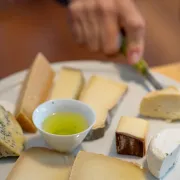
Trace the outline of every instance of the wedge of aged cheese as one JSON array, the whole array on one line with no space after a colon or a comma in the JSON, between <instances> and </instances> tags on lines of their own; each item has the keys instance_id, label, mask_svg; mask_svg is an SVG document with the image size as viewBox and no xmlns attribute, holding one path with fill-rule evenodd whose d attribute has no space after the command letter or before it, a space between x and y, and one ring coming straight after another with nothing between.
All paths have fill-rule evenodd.
<instances>
[{"instance_id":1,"label":"wedge of aged cheese","mask_svg":"<svg viewBox=\"0 0 180 180\"><path fill-rule=\"evenodd\" d=\"M177 161L180 149L180 129L165 129L155 136L152 139L148 148L147 157L147 161L148 167L151 173L156 177L160 179L164 177L168 172L171 168L173 168Z\"/></svg>"},{"instance_id":2,"label":"wedge of aged cheese","mask_svg":"<svg viewBox=\"0 0 180 180\"><path fill-rule=\"evenodd\" d=\"M33 148L26 150L28 151L23 152L15 164L15 165L12 170L8 176L6 180L68 180L72 164L74 160L74 158L70 156L62 154L59 153L45 148L39 148L35 147L37 148Z\"/></svg>"},{"instance_id":3,"label":"wedge of aged cheese","mask_svg":"<svg viewBox=\"0 0 180 180\"><path fill-rule=\"evenodd\" d=\"M81 90L83 87L84 83L84 79L83 74L80 70L71 68L67 68L65 67L60 70L59 76L53 88L52 93L50 97L50 99L54 99L67 98L77 99L79 97Z\"/></svg>"},{"instance_id":4,"label":"wedge of aged cheese","mask_svg":"<svg viewBox=\"0 0 180 180\"><path fill-rule=\"evenodd\" d=\"M87 84L83 89L80 96L79 100L89 105L95 110L97 118L96 117L96 122L92 129L96 134L97 138L99 133L100 137L104 134L108 112L110 110L116 105L127 89L127 85L121 82L117 82L107 78L99 76L92 76L89 80ZM93 134L92 131L91 134Z\"/></svg>"},{"instance_id":5,"label":"wedge of aged cheese","mask_svg":"<svg viewBox=\"0 0 180 180\"><path fill-rule=\"evenodd\" d=\"M140 109L140 114L146 116L154 118L158 118L170 120L175 120L180 119L180 113L179 109L180 105L180 91L174 87L170 87L162 90L151 92L146 95L141 102Z\"/></svg>"},{"instance_id":6,"label":"wedge of aged cheese","mask_svg":"<svg viewBox=\"0 0 180 180\"><path fill-rule=\"evenodd\" d=\"M141 169L136 165L132 163L123 161L119 159L113 158L107 156L91 153L81 151L77 156L73 165L69 180L145 180L146 178L143 170Z\"/></svg>"},{"instance_id":7,"label":"wedge of aged cheese","mask_svg":"<svg viewBox=\"0 0 180 180\"><path fill-rule=\"evenodd\" d=\"M119 122L116 132L116 142L117 152L118 154L131 155L142 157L145 155L146 149L146 139L148 131L149 124L148 121L143 120L143 119L131 117L122 117Z\"/></svg>"},{"instance_id":8,"label":"wedge of aged cheese","mask_svg":"<svg viewBox=\"0 0 180 180\"><path fill-rule=\"evenodd\" d=\"M23 132L20 126L13 115L7 111L1 106L0 107L0 159L1 157L14 156L19 156L24 147L24 139Z\"/></svg>"},{"instance_id":9,"label":"wedge of aged cheese","mask_svg":"<svg viewBox=\"0 0 180 180\"><path fill-rule=\"evenodd\" d=\"M36 132L36 129L32 121L32 114L36 107L47 99L48 96L51 88L54 76L54 73L47 59L40 53L36 57L34 62L23 84L22 92L21 93L16 111L16 117L17 119L24 131L31 132Z\"/></svg>"}]
</instances>

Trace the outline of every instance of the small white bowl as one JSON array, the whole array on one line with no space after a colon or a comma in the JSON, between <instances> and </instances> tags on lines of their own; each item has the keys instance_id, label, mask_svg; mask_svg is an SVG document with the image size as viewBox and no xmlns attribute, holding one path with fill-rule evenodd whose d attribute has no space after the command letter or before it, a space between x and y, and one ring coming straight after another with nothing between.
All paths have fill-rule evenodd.
<instances>
[{"instance_id":1,"label":"small white bowl","mask_svg":"<svg viewBox=\"0 0 180 180\"><path fill-rule=\"evenodd\" d=\"M54 149L61 152L71 152L79 146L85 138L93 126L96 120L96 116L95 113L92 108L87 105L84 103L77 100L67 99L62 99L60 100L51 100L44 103L37 107L33 113L33 117L32 118L35 125L49 146ZM43 123L46 118L54 113L58 113L56 112L73 112L78 113L84 116L87 121L89 125L87 129L77 134L67 135L57 135L49 133L43 130Z\"/></svg>"}]
</instances>

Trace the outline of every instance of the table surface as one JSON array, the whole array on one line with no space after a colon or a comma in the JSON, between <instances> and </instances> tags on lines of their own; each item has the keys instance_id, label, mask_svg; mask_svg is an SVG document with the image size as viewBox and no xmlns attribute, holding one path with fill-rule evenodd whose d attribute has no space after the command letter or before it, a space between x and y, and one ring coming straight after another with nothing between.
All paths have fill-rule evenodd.
<instances>
[{"instance_id":1,"label":"table surface","mask_svg":"<svg viewBox=\"0 0 180 180\"><path fill-rule=\"evenodd\" d=\"M29 0L29 3L25 3L21 5L13 5L7 2L7 0L1 0L0 3L0 77L4 77L15 72L29 67L35 56L39 51L43 52L48 59L53 62L60 61L84 59L88 59L111 60L121 62L125 62L121 56L108 58L102 54L89 52L85 47L81 47L76 44L72 38L69 26L67 22L67 10L53 0ZM155 66L170 63L178 62L180 59L180 0L159 0L161 1L153 0L136 0L139 8L146 20L147 24L146 45L145 58L148 62L150 66ZM173 70L171 67L170 75ZM154 71L158 71L156 67ZM180 66L179 67L177 71L179 72Z\"/></svg>"}]
</instances>

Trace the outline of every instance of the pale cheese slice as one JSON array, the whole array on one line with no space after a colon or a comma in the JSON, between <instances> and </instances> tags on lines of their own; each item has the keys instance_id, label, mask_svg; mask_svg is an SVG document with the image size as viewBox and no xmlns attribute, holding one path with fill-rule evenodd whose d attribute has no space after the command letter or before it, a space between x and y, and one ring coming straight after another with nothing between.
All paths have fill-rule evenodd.
<instances>
[{"instance_id":1,"label":"pale cheese slice","mask_svg":"<svg viewBox=\"0 0 180 180\"><path fill-rule=\"evenodd\" d=\"M146 179L144 171L141 169L136 165L132 163L126 162L119 159L114 158L102 155L81 151L77 156L73 165L71 173L69 180L144 180Z\"/></svg>"},{"instance_id":2,"label":"pale cheese slice","mask_svg":"<svg viewBox=\"0 0 180 180\"><path fill-rule=\"evenodd\" d=\"M36 57L28 74L23 84L23 87L21 92L20 95L18 103L17 102L16 117L17 119L24 131L31 132L36 132L36 129L32 121L32 114L36 107L40 104L47 100L52 84L54 76L54 73L48 61L43 55L43 54L39 53Z\"/></svg>"},{"instance_id":3,"label":"pale cheese slice","mask_svg":"<svg viewBox=\"0 0 180 180\"><path fill-rule=\"evenodd\" d=\"M51 94L50 99L60 99L64 98L77 99L80 93L82 88L83 88L84 83L84 79L83 74L80 70L71 68L67 68L65 67L61 69L59 74L58 77L57 81L55 83Z\"/></svg>"},{"instance_id":4,"label":"pale cheese slice","mask_svg":"<svg viewBox=\"0 0 180 180\"><path fill-rule=\"evenodd\" d=\"M9 175L8 174L7 180L68 180L71 169L72 164L74 160L74 158L70 156L62 154L59 153L45 148L39 148L35 147L37 148L32 148L22 153Z\"/></svg>"},{"instance_id":5,"label":"pale cheese slice","mask_svg":"<svg viewBox=\"0 0 180 180\"><path fill-rule=\"evenodd\" d=\"M127 89L127 85L121 82L117 82L107 78L99 76L92 76L89 80L87 84L82 91L79 100L91 106L95 111L97 116L95 125L94 125L93 129L105 127L105 124L108 112L110 110L118 103L118 101L123 95Z\"/></svg>"},{"instance_id":6,"label":"pale cheese slice","mask_svg":"<svg viewBox=\"0 0 180 180\"><path fill-rule=\"evenodd\" d=\"M140 109L140 114L146 116L154 118L158 118L170 120L175 120L180 119L180 113L179 109L180 105L180 91L174 87L171 87L161 90L148 93L142 100L141 102Z\"/></svg>"}]
</instances>

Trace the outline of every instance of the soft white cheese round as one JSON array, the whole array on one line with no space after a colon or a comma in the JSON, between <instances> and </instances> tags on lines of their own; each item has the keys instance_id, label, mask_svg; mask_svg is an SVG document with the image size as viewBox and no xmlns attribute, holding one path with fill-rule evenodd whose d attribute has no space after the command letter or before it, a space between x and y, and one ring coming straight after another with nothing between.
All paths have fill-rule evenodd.
<instances>
[{"instance_id":1,"label":"soft white cheese round","mask_svg":"<svg viewBox=\"0 0 180 180\"><path fill-rule=\"evenodd\" d=\"M160 178L164 177L168 172L175 164L178 158L180 147L180 129L166 129L162 131L154 137L152 139L149 145L147 155L147 161L148 167L150 171L155 177Z\"/></svg>"}]
</instances>

